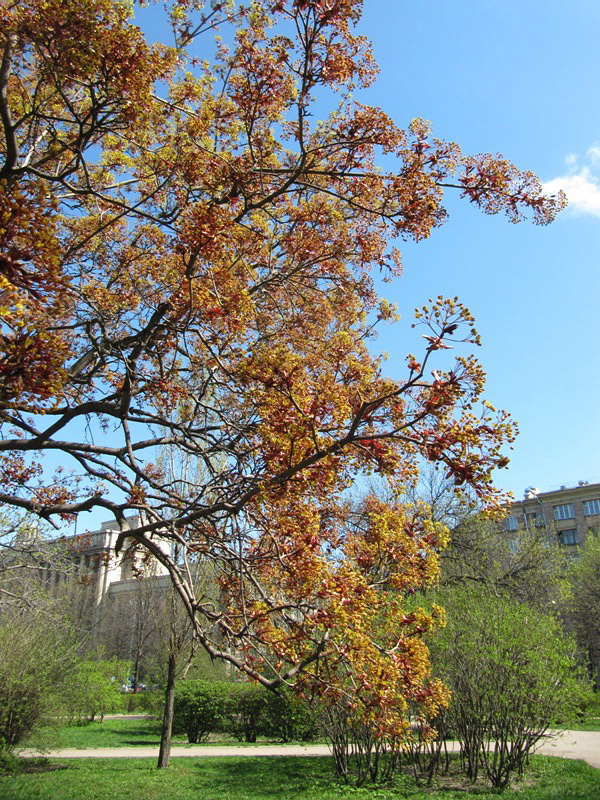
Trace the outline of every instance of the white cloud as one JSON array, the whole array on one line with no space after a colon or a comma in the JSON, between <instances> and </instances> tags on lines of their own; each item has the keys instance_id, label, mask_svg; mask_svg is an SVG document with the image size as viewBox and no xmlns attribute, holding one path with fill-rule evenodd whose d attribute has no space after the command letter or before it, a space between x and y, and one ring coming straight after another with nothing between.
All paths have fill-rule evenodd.
<instances>
[{"instance_id":1,"label":"white cloud","mask_svg":"<svg viewBox=\"0 0 600 800\"><path fill-rule=\"evenodd\" d=\"M569 201L569 208L572 212L591 215L600 217L600 144L595 144L587 150L585 157L586 165L578 166L578 160L576 154L569 154L565 160L568 170L567 174L553 179L543 184L544 193L555 194L560 190L564 191Z\"/></svg>"},{"instance_id":2,"label":"white cloud","mask_svg":"<svg viewBox=\"0 0 600 800\"><path fill-rule=\"evenodd\" d=\"M596 144L587 150L587 155L589 159L592 164L600 164L600 144Z\"/></svg>"}]
</instances>

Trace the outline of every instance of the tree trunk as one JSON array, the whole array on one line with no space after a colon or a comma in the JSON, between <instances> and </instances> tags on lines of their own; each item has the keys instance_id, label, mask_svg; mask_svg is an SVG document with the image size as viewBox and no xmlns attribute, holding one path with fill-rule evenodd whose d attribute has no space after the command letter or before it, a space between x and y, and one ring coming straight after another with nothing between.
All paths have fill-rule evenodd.
<instances>
[{"instance_id":1,"label":"tree trunk","mask_svg":"<svg viewBox=\"0 0 600 800\"><path fill-rule=\"evenodd\" d=\"M139 680L140 663L141 659L139 649L136 649L136 655L134 660L133 683L132 687L134 695L137 693Z\"/></svg>"},{"instance_id":2,"label":"tree trunk","mask_svg":"<svg viewBox=\"0 0 600 800\"><path fill-rule=\"evenodd\" d=\"M165 702L163 714L160 748L157 766L159 768L165 768L169 767L171 746L173 715L174 709L174 695L176 671L176 658L172 650L169 654L167 679L165 695Z\"/></svg>"}]
</instances>

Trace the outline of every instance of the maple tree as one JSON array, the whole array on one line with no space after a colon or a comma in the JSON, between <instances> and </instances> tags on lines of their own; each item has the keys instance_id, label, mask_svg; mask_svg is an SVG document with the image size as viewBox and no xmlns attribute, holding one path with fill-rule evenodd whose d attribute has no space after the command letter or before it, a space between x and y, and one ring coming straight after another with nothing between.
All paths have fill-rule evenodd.
<instances>
[{"instance_id":1,"label":"maple tree","mask_svg":"<svg viewBox=\"0 0 600 800\"><path fill-rule=\"evenodd\" d=\"M356 676L401 669L405 689L417 692L427 672L426 651L415 643L433 621L400 614L401 593L433 580L444 533L420 506L371 507L361 536L346 527L344 492L358 476L375 470L398 489L415 479L419 457L440 464L454 481L493 501L490 470L506 462L500 448L514 433L508 416L480 403L485 373L468 353L444 371L435 359L454 342L477 342L472 317L456 299L438 299L416 315L426 334L422 356L408 355L405 377L389 379L367 346L377 324L394 318L393 308L375 292L371 269L398 277L401 260L393 239L424 239L445 220L444 191L454 190L487 213L505 212L513 222L529 214L540 224L550 221L565 199L543 197L538 180L497 155L464 156L457 145L438 140L421 119L402 130L382 111L343 95L335 110L318 122L310 111L333 91L369 86L376 72L368 41L353 32L362 8L358 0L259 0L246 7L236 2L183 0L168 8L175 44L148 44L125 3L114 0L4 0L0 5L1 36L0 301L1 502L54 520L101 507L121 521L128 512L143 513L146 522L128 539L166 564L204 647L266 685L292 681L309 666L316 681L337 661L356 662ZM188 558L211 563L221 578L219 599L194 594ZM201 483L173 479L161 468L160 451L178 452L200 464ZM372 625L390 602L396 609L394 631ZM156 540L156 533L177 543L178 560ZM383 702L384 680L373 686L373 703Z\"/></svg>"}]
</instances>

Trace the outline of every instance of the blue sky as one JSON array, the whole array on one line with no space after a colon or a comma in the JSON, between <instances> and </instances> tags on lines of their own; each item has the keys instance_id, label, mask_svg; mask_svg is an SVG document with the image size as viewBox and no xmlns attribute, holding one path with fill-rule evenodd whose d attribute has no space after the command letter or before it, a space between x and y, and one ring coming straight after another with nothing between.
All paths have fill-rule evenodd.
<instances>
[{"instance_id":1,"label":"blue sky","mask_svg":"<svg viewBox=\"0 0 600 800\"><path fill-rule=\"evenodd\" d=\"M522 429L507 469L497 473L496 484L520 497L525 487L533 484L544 491L581 480L600 481L598 405L600 393L596 332L600 289L600 52L600 4L587 0L564 2L533 0L424 0L410 3L393 0L366 0L361 31L371 38L381 71L376 84L359 99L382 107L402 126L418 115L431 121L436 137L456 141L466 153L499 152L523 169L532 169L553 192L564 187L571 204L549 228L525 222L513 226L504 216L488 217L455 198L449 198L450 219L425 242L404 245L404 277L383 289L399 305L405 324L385 331L378 342L389 354L388 371L400 377L404 355L414 342L408 327L413 309L437 294L458 295L475 315L484 344L477 352L488 373L487 399L512 413Z\"/></svg>"},{"instance_id":2,"label":"blue sky","mask_svg":"<svg viewBox=\"0 0 600 800\"><path fill-rule=\"evenodd\" d=\"M488 373L487 400L511 412L521 428L508 468L497 473L496 484L520 497L528 485L547 490L582 480L600 482L599 368L595 335L600 292L600 51L600 2L592 0L482 0L365 0L363 18L357 31L370 37L381 72L374 86L356 96L363 102L382 107L403 127L417 116L430 120L436 137L458 142L464 153L499 152L520 168L533 170L552 192L563 187L571 203L550 227L508 223L506 216L488 217L457 198L448 196L450 219L425 242L404 244L404 277L381 288L399 306L404 322L382 332L377 345L389 353L388 372L399 379L404 375L404 355L417 347L410 325L413 310L437 295L458 296L473 312L484 343L477 353ZM138 17L152 40L165 35L158 6L151 6Z\"/></svg>"},{"instance_id":3,"label":"blue sky","mask_svg":"<svg viewBox=\"0 0 600 800\"><path fill-rule=\"evenodd\" d=\"M417 116L430 120L435 137L458 142L464 153L499 152L521 168L534 170L552 193L563 187L571 204L550 227L508 223L507 218L486 216L457 197L448 196L449 221L426 241L403 244L404 276L380 289L398 305L404 321L382 331L377 345L389 353L387 372L400 380L405 374L405 353L416 350L421 334L410 329L414 309L436 295L457 296L473 311L484 343L477 353L488 373L487 399L497 407L509 410L522 429L507 469L497 472L496 485L521 497L525 487L533 485L544 491L582 480L600 483L600 427L598 417L600 386L596 334L600 289L600 25L600 2L593 0L444 0L365 0L363 18L358 31L370 37L381 72L374 86L359 95L361 101L380 106L403 127ZM139 22L154 40L167 33L161 6L151 6L139 14ZM93 515L83 515L80 530L94 525Z\"/></svg>"}]
</instances>

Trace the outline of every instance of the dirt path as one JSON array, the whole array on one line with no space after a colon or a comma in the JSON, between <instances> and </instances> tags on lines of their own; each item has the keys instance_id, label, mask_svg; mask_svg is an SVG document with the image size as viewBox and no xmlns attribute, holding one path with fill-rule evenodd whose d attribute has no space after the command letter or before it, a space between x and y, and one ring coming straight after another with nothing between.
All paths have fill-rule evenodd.
<instances>
[{"instance_id":1,"label":"dirt path","mask_svg":"<svg viewBox=\"0 0 600 800\"><path fill-rule=\"evenodd\" d=\"M171 751L171 757L231 757L282 756L304 757L311 756L330 756L330 751L328 745L262 745L240 746L197 745L199 746L173 747ZM537 752L547 755L583 760L600 770L600 732L574 731L560 731L545 739L538 748ZM158 756L158 746L140 746L124 748L93 748L80 750L68 749L46 752L23 750L18 753L23 756L43 756L55 758L145 758Z\"/></svg>"}]
</instances>

